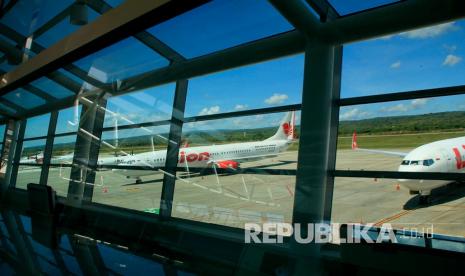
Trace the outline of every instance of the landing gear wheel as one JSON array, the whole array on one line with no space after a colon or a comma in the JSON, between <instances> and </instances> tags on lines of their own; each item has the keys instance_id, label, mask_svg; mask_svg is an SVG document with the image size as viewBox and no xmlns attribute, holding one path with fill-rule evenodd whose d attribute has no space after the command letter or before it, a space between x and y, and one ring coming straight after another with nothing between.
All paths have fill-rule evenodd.
<instances>
[{"instance_id":1,"label":"landing gear wheel","mask_svg":"<svg viewBox=\"0 0 465 276\"><path fill-rule=\"evenodd\" d=\"M420 195L419 199L419 203L422 205L426 205L430 203L430 195Z\"/></svg>"},{"instance_id":2,"label":"landing gear wheel","mask_svg":"<svg viewBox=\"0 0 465 276\"><path fill-rule=\"evenodd\" d=\"M137 180L136 178L136 184L142 184L142 179L138 178Z\"/></svg>"}]
</instances>

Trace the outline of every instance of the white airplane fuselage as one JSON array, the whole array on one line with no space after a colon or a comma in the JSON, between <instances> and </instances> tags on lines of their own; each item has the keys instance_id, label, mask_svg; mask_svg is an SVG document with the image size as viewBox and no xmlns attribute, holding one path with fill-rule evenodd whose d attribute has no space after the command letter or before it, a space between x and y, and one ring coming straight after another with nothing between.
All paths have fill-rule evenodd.
<instances>
[{"instance_id":1,"label":"white airplane fuselage","mask_svg":"<svg viewBox=\"0 0 465 276\"><path fill-rule=\"evenodd\" d=\"M269 141L266 140L258 142L237 143L221 145L204 146L185 148L181 148L179 153L177 167L189 170L189 168L205 168L210 167L214 164L219 168L231 168L235 169L239 167L239 162L234 160L248 161L252 161L275 156L280 153L286 150L292 141L288 140L283 140ZM165 166L167 150L160 151L146 152L134 155L115 157L108 157L99 159L99 165L140 166L161 168ZM113 169L114 172L131 177L135 178L156 173L158 171L146 170L137 170Z\"/></svg>"},{"instance_id":2,"label":"white airplane fuselage","mask_svg":"<svg viewBox=\"0 0 465 276\"><path fill-rule=\"evenodd\" d=\"M460 137L458 138L446 139L426 144L416 148L407 154L404 158L398 170L400 172L430 172L453 173L460 173L465 172L465 137ZM429 195L432 189L446 185L452 181L437 180L399 179L400 183L411 191L419 191L421 195Z\"/></svg>"}]
</instances>

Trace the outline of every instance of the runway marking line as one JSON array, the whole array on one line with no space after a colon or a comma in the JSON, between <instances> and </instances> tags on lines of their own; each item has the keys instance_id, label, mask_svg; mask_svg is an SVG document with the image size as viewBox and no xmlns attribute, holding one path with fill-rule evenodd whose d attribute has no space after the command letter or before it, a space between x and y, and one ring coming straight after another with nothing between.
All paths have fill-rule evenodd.
<instances>
[{"instance_id":1,"label":"runway marking line","mask_svg":"<svg viewBox=\"0 0 465 276\"><path fill-rule=\"evenodd\" d=\"M411 212L416 209L411 209L413 210L406 210L389 217L383 219L375 223L374 226L380 226L385 223L390 222L403 216Z\"/></svg>"}]
</instances>

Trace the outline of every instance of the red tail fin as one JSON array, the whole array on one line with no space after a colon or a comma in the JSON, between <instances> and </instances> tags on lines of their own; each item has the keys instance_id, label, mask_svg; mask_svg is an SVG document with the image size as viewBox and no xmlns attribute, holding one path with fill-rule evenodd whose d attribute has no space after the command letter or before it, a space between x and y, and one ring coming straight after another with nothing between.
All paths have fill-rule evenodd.
<instances>
[{"instance_id":1,"label":"red tail fin","mask_svg":"<svg viewBox=\"0 0 465 276\"><path fill-rule=\"evenodd\" d=\"M358 148L357 140L357 136L355 131L353 132L352 141L352 149L354 150Z\"/></svg>"}]
</instances>

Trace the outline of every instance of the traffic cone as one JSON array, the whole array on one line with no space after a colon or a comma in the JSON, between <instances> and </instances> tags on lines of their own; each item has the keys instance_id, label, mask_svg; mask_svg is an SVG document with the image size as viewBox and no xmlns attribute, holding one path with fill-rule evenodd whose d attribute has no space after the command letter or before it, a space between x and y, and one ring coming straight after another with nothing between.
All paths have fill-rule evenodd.
<instances>
[{"instance_id":1,"label":"traffic cone","mask_svg":"<svg viewBox=\"0 0 465 276\"><path fill-rule=\"evenodd\" d=\"M396 191L399 191L400 189L400 185L398 182L396 185Z\"/></svg>"},{"instance_id":2,"label":"traffic cone","mask_svg":"<svg viewBox=\"0 0 465 276\"><path fill-rule=\"evenodd\" d=\"M108 193L108 187L103 187L102 192L104 193Z\"/></svg>"}]
</instances>

